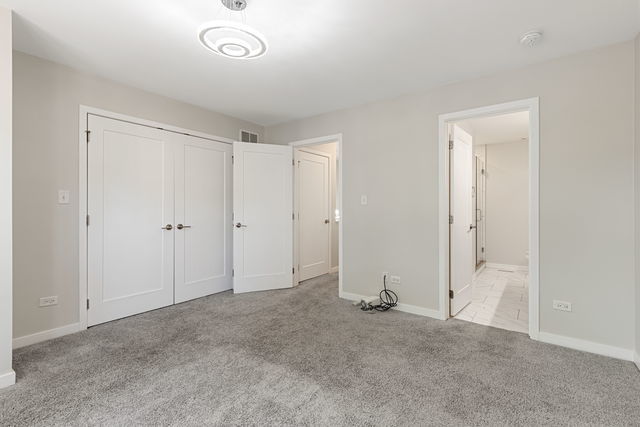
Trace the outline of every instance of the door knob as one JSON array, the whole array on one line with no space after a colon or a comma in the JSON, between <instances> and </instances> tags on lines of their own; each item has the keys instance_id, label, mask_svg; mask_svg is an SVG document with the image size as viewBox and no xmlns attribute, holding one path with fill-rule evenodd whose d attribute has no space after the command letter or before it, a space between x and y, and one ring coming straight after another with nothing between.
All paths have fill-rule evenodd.
<instances>
[{"instance_id":1,"label":"door knob","mask_svg":"<svg viewBox=\"0 0 640 427\"><path fill-rule=\"evenodd\" d=\"M244 225L239 222L235 224L235 227L238 228L243 228L248 226L246 225Z\"/></svg>"},{"instance_id":2,"label":"door knob","mask_svg":"<svg viewBox=\"0 0 640 427\"><path fill-rule=\"evenodd\" d=\"M173 229L173 226L170 224L165 225L167 226L162 227L162 229L167 230L169 231Z\"/></svg>"},{"instance_id":3,"label":"door knob","mask_svg":"<svg viewBox=\"0 0 640 427\"><path fill-rule=\"evenodd\" d=\"M179 224L175 227L179 230L180 230L187 228L191 228L191 226L180 224Z\"/></svg>"},{"instance_id":4,"label":"door knob","mask_svg":"<svg viewBox=\"0 0 640 427\"><path fill-rule=\"evenodd\" d=\"M330 220L329 219L325 219L324 222L325 224L329 224L330 222Z\"/></svg>"}]
</instances>

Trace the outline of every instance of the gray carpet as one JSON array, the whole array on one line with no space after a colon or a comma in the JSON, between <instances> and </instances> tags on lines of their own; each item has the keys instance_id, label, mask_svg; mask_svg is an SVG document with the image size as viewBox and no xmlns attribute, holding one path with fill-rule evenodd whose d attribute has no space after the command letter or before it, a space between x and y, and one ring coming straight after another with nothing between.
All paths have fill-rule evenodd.
<instances>
[{"instance_id":1,"label":"gray carpet","mask_svg":"<svg viewBox=\"0 0 640 427\"><path fill-rule=\"evenodd\" d=\"M640 423L640 374L633 364L532 341L525 335L454 320L444 322L397 312L365 314L338 298L335 275L312 280L295 289L240 295L224 293L98 326L80 333L17 350L14 357L18 385L0 391L0 425L200 425L204 424L315 425L494 425L515 424L630 425Z\"/></svg>"}]
</instances>

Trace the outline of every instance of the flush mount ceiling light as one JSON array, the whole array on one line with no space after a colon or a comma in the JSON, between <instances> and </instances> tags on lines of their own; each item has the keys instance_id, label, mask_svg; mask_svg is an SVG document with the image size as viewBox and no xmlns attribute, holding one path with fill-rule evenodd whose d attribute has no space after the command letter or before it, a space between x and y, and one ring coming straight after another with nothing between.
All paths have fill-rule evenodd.
<instances>
[{"instance_id":1,"label":"flush mount ceiling light","mask_svg":"<svg viewBox=\"0 0 640 427\"><path fill-rule=\"evenodd\" d=\"M260 57L264 55L268 48L267 42L265 37L245 23L244 9L247 7L247 0L221 0L221 3L230 11L230 15L234 12L241 14L242 22L230 20L221 20L209 22L201 26L199 30L199 39L203 46L215 53L229 58L240 59L251 59Z\"/></svg>"},{"instance_id":2,"label":"flush mount ceiling light","mask_svg":"<svg viewBox=\"0 0 640 427\"><path fill-rule=\"evenodd\" d=\"M523 45L529 47L533 47L538 44L540 40L541 40L543 35L542 32L538 31L531 31L522 35L520 42Z\"/></svg>"}]
</instances>

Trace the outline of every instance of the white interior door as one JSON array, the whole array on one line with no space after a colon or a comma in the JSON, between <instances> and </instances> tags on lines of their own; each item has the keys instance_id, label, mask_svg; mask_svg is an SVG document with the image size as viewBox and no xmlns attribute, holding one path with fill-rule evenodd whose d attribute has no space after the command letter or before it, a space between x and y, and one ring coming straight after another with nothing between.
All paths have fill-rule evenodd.
<instances>
[{"instance_id":1,"label":"white interior door","mask_svg":"<svg viewBox=\"0 0 640 427\"><path fill-rule=\"evenodd\" d=\"M481 158L477 158L477 180L476 213L475 211L477 243L476 245L477 257L477 265L478 265L485 261L485 233L486 229L485 224L485 194L486 182L485 163Z\"/></svg>"},{"instance_id":2,"label":"white interior door","mask_svg":"<svg viewBox=\"0 0 640 427\"><path fill-rule=\"evenodd\" d=\"M297 150L295 155L297 167L296 174L296 195L298 219L298 254L299 280L305 280L325 274L330 272L330 179L330 171L329 156L319 152Z\"/></svg>"},{"instance_id":3,"label":"white interior door","mask_svg":"<svg viewBox=\"0 0 640 427\"><path fill-rule=\"evenodd\" d=\"M234 146L233 191L234 216L233 223L233 256L234 273L233 288L236 293L293 287L293 227L292 148L288 146L236 142Z\"/></svg>"},{"instance_id":4,"label":"white interior door","mask_svg":"<svg viewBox=\"0 0 640 427\"><path fill-rule=\"evenodd\" d=\"M157 129L91 115L88 122L92 140L88 143L88 212L90 219L88 230L88 295L90 302L88 313L89 326L173 304L174 242L174 145L167 133Z\"/></svg>"},{"instance_id":5,"label":"white interior door","mask_svg":"<svg viewBox=\"0 0 640 427\"><path fill-rule=\"evenodd\" d=\"M178 303L227 290L232 289L232 230L230 226L232 214L232 145L184 135L174 134L177 144L176 158L175 245L175 302Z\"/></svg>"},{"instance_id":6,"label":"white interior door","mask_svg":"<svg viewBox=\"0 0 640 427\"><path fill-rule=\"evenodd\" d=\"M472 162L473 158L472 137L459 127L454 125L452 131L453 144L450 151L450 214L453 220L450 226L450 288L452 292L452 297L450 301L450 315L454 315L472 301L472 288L471 284L474 270L473 248L472 185Z\"/></svg>"}]
</instances>

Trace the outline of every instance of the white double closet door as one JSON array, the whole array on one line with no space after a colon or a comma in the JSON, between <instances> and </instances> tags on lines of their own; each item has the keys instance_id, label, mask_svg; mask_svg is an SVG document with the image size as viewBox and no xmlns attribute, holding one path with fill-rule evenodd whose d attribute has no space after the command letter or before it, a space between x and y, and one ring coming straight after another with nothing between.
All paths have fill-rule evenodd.
<instances>
[{"instance_id":1,"label":"white double closet door","mask_svg":"<svg viewBox=\"0 0 640 427\"><path fill-rule=\"evenodd\" d=\"M182 302L232 288L232 145L226 144L89 114L88 124L91 137L88 147L88 317L89 326Z\"/></svg>"}]
</instances>

